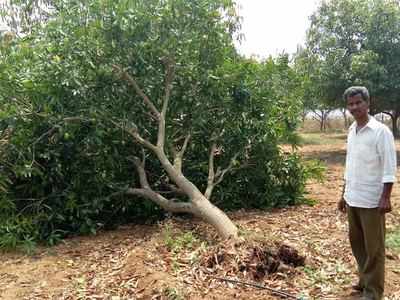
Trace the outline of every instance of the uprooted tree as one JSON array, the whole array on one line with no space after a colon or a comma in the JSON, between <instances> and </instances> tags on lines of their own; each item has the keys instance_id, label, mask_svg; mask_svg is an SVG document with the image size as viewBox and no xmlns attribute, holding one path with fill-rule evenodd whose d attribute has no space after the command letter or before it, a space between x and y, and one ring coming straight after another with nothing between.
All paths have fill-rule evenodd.
<instances>
[{"instance_id":1,"label":"uprooted tree","mask_svg":"<svg viewBox=\"0 0 400 300\"><path fill-rule=\"evenodd\" d=\"M165 151L165 143L167 114L168 104L170 100L174 77L174 72L175 66L173 60L166 58L165 61L166 72L165 77L165 94L160 112L139 86L134 78L124 71L118 66L114 66L117 72L122 74L122 78L128 82L141 97L149 109L150 115L158 124L157 140L155 144L141 136L136 126L128 127L117 124L116 125L129 133L137 143L154 153L171 180L176 186L170 186L173 191L186 195L190 200L186 202L179 202L167 199L160 193L153 190L148 181L145 168L145 162L146 154L143 154L143 158L134 157L133 161L138 173L141 188L129 188L123 193L144 197L156 203L166 210L175 213L190 213L199 217L214 227L222 238L237 237L238 232L237 228L227 215L209 201L213 190L216 185L221 182L225 174L232 168L232 163L225 169L221 170L219 167L215 173L214 158L217 152L217 144L213 141L210 153L209 164L209 172L206 191L203 193L188 179L184 175L182 171L182 163L184 154L190 139L190 133L188 133L184 140L180 150L174 150L174 144L172 149L174 154L173 162L172 164ZM233 163L236 158L232 158Z\"/></svg>"},{"instance_id":2,"label":"uprooted tree","mask_svg":"<svg viewBox=\"0 0 400 300\"><path fill-rule=\"evenodd\" d=\"M296 155L281 153L278 141L288 141L293 135L301 108L296 91L299 82L286 56L261 62L243 59L235 51L232 40L239 26L233 2L225 0L173 1L114 1L98 0L67 2L54 0L55 5L45 23L40 23L29 29L27 34L1 45L0 106L1 119L2 155L0 186L4 192L0 196L3 218L0 227L0 236L9 236L4 246L20 240L46 240L51 243L70 233L84 233L159 214L158 205L168 211L194 214L214 226L222 238L237 236L237 228L221 209L260 208L297 204L302 198L307 172Z\"/></svg>"}]
</instances>

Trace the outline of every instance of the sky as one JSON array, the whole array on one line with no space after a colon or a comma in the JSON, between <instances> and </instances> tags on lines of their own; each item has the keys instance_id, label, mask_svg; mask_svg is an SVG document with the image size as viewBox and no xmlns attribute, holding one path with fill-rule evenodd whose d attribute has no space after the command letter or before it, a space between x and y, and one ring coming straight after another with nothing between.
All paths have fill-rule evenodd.
<instances>
[{"instance_id":1,"label":"sky","mask_svg":"<svg viewBox=\"0 0 400 300\"><path fill-rule=\"evenodd\" d=\"M240 53L248 57L254 55L260 58L266 58L270 55L275 56L284 50L290 54L296 52L297 44L304 44L307 29L310 23L309 17L317 8L320 1L316 0L236 0L240 7L239 14L243 17L241 31L245 36L244 40L237 47Z\"/></svg>"},{"instance_id":2,"label":"sky","mask_svg":"<svg viewBox=\"0 0 400 300\"><path fill-rule=\"evenodd\" d=\"M306 31L309 26L309 16L316 10L320 0L235 0L239 5L239 15L243 16L241 33L245 36L241 43L237 45L238 51L248 57L254 55L260 58L267 58L269 55L276 56L284 51L291 54L295 52L298 44L304 44ZM0 27L4 27L0 20Z\"/></svg>"}]
</instances>

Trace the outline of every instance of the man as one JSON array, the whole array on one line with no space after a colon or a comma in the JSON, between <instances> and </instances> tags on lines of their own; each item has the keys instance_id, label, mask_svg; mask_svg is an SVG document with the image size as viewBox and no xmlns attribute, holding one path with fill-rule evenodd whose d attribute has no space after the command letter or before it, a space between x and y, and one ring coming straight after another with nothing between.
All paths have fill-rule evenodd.
<instances>
[{"instance_id":1,"label":"man","mask_svg":"<svg viewBox=\"0 0 400 300\"><path fill-rule=\"evenodd\" d=\"M396 153L393 135L387 126L379 122L373 117L368 114L370 97L368 90L364 87L350 87L343 93L347 108L354 117L355 121L350 127L348 134L345 173L345 183L342 196L338 204L339 211L347 212L349 227L349 238L353 254L358 265L359 281L353 288L362 293L362 299L375 300L382 299L384 290L385 238L385 213L391 212L391 204L390 200L393 183L395 182L396 166Z\"/></svg>"}]
</instances>

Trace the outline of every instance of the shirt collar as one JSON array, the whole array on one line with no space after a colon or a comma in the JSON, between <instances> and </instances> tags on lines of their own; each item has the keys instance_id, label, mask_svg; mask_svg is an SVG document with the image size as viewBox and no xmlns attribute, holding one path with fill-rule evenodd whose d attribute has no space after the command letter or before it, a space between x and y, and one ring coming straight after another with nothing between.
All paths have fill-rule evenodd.
<instances>
[{"instance_id":1,"label":"shirt collar","mask_svg":"<svg viewBox=\"0 0 400 300\"><path fill-rule=\"evenodd\" d=\"M374 116L369 115L369 120L367 124L363 127L367 127L373 130L377 129L379 125L378 121L373 117ZM357 126L357 122L355 120L351 126L350 125L350 130L355 130Z\"/></svg>"},{"instance_id":2,"label":"shirt collar","mask_svg":"<svg viewBox=\"0 0 400 300\"><path fill-rule=\"evenodd\" d=\"M374 117L369 115L369 120L367 124L365 126L370 128L374 130L378 128L379 127L379 123L378 122Z\"/></svg>"}]
</instances>

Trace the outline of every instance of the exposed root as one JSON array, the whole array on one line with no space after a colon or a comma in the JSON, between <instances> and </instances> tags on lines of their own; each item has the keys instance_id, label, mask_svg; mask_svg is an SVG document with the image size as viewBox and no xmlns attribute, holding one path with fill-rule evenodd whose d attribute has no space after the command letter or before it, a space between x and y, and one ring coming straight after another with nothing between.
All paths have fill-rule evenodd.
<instances>
[{"instance_id":1,"label":"exposed root","mask_svg":"<svg viewBox=\"0 0 400 300\"><path fill-rule=\"evenodd\" d=\"M276 249L271 249L271 247L261 244L222 245L220 244L208 249L203 255L200 264L211 272L218 272L220 269L224 274L239 275L240 272L244 277L249 277L253 280L261 281L267 275L279 272L284 272L292 267L304 266L305 262L305 257L298 254L297 250L289 246L281 244L276 246Z\"/></svg>"}]
</instances>

